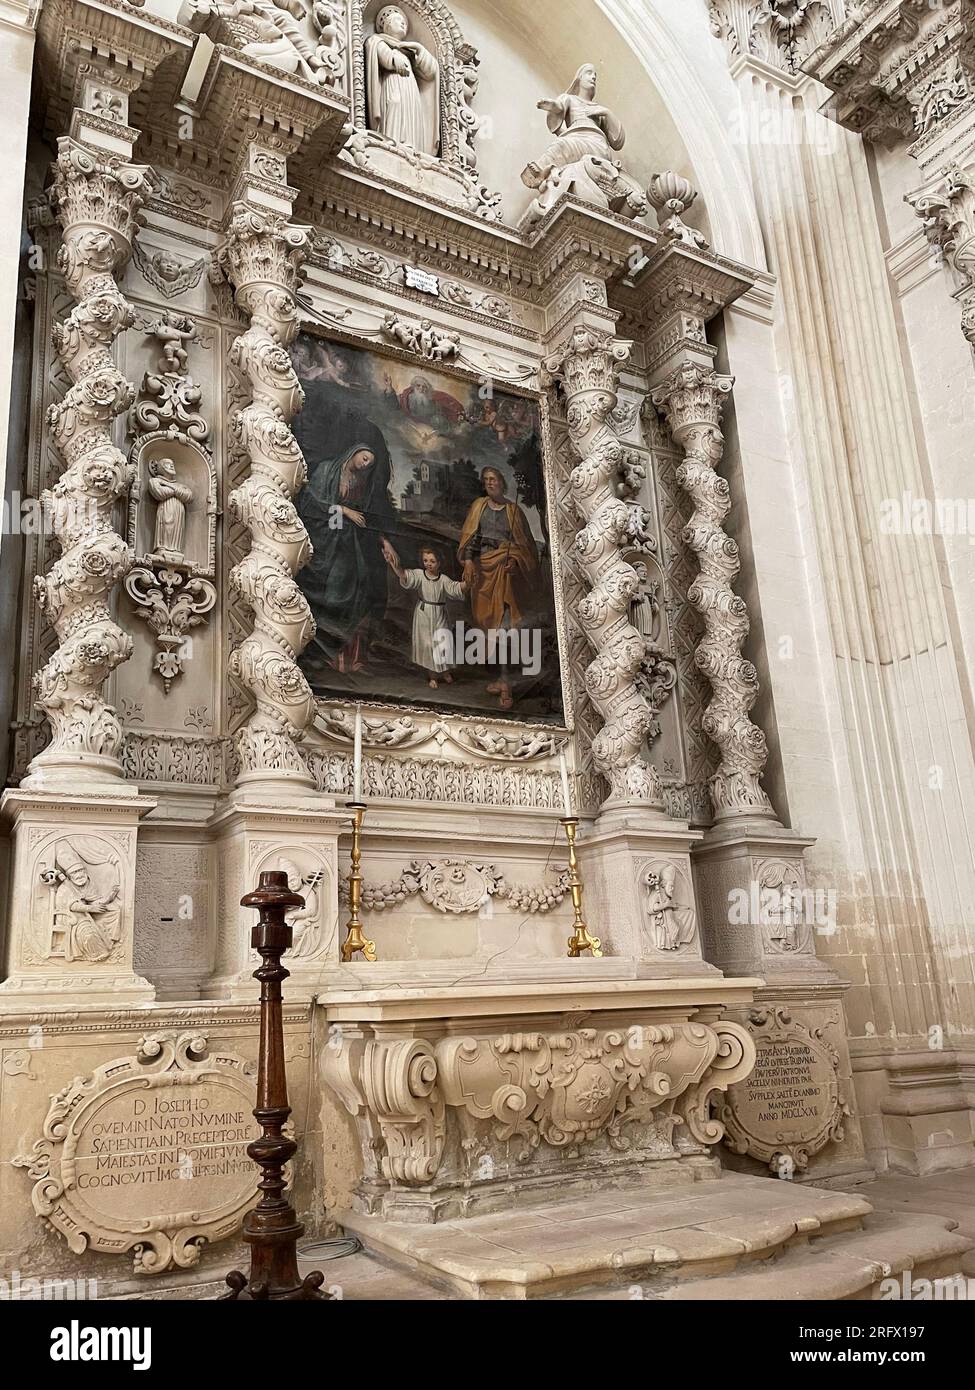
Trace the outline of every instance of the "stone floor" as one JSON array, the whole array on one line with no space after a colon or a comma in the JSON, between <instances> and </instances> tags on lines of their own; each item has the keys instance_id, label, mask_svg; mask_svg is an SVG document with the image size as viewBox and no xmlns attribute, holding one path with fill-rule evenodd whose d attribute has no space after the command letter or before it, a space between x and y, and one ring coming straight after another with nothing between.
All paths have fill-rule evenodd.
<instances>
[{"instance_id":1,"label":"stone floor","mask_svg":"<svg viewBox=\"0 0 975 1390\"><path fill-rule=\"evenodd\" d=\"M844 1193L728 1174L716 1206L714 1190L673 1193L608 1192L576 1204L566 1202L431 1227L378 1226L353 1217L372 1250L321 1264L328 1287L347 1300L419 1300L487 1297L602 1300L832 1299L869 1298L881 1278L908 1269L934 1276L975 1270L975 1168L924 1178L888 1176Z\"/></svg>"}]
</instances>

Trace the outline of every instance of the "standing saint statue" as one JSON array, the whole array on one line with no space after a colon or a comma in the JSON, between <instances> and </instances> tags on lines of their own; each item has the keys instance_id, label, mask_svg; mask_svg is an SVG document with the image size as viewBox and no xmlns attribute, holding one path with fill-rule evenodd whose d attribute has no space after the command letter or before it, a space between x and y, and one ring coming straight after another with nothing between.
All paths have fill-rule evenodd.
<instances>
[{"instance_id":1,"label":"standing saint statue","mask_svg":"<svg viewBox=\"0 0 975 1390\"><path fill-rule=\"evenodd\" d=\"M408 41L409 22L403 10L393 4L381 9L376 16L375 31L365 42L366 88L369 127L398 144L435 155L439 152L440 115L439 110L439 65L436 58L418 42ZM420 83L433 85L426 100Z\"/></svg>"},{"instance_id":2,"label":"standing saint statue","mask_svg":"<svg viewBox=\"0 0 975 1390\"><path fill-rule=\"evenodd\" d=\"M150 461L148 491L157 504L155 522L153 553L168 561L182 561L184 554L187 504L194 498L191 487L176 481L176 470L174 461L168 457Z\"/></svg>"}]
</instances>

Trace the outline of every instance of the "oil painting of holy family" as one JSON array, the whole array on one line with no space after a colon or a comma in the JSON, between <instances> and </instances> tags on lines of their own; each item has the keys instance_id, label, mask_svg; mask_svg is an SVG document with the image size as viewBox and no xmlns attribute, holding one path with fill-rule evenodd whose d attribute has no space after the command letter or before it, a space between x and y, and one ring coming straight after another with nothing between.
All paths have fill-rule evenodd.
<instances>
[{"instance_id":1,"label":"oil painting of holy family","mask_svg":"<svg viewBox=\"0 0 975 1390\"><path fill-rule=\"evenodd\" d=\"M560 723L563 705L538 404L530 399L427 367L303 333L291 349L306 401L293 425L307 462L309 477L296 502L315 552L298 577L318 626L300 661L313 690L321 698L357 698Z\"/></svg>"}]
</instances>

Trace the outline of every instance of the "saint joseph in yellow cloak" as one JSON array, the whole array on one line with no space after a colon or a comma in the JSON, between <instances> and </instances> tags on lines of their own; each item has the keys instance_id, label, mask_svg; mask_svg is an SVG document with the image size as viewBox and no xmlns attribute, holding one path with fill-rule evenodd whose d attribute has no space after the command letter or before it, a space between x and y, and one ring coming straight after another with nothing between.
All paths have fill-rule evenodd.
<instances>
[{"instance_id":1,"label":"saint joseph in yellow cloak","mask_svg":"<svg viewBox=\"0 0 975 1390\"><path fill-rule=\"evenodd\" d=\"M537 547L522 509L507 497L505 480L497 468L485 467L480 476L486 494L471 505L463 526L457 553L469 591L474 624L486 632L517 628L529 606L532 582L539 566ZM498 679L487 685L488 693L498 695L501 709L512 709L513 701L508 666L500 666Z\"/></svg>"}]
</instances>

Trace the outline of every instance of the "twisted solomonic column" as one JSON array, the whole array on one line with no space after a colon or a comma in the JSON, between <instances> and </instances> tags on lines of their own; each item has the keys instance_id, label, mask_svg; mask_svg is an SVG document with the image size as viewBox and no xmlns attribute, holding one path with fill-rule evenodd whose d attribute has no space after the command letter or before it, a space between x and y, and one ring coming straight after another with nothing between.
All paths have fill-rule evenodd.
<instances>
[{"instance_id":1,"label":"twisted solomonic column","mask_svg":"<svg viewBox=\"0 0 975 1390\"><path fill-rule=\"evenodd\" d=\"M723 407L734 380L696 362L687 362L651 393L654 406L665 414L674 439L686 457L677 470L676 478L695 506L682 537L698 557L699 573L688 593L689 600L703 617L705 632L695 652L695 663L708 680L713 694L701 725L720 750L720 764L709 784L717 820L744 815L774 817L774 811L759 781L768 756L765 735L748 717L760 689L754 665L743 657L741 649L750 627L745 602L733 592L732 583L740 568L738 545L722 528L730 508L729 485L716 471L723 455L724 439L720 426Z\"/></svg>"},{"instance_id":2,"label":"twisted solomonic column","mask_svg":"<svg viewBox=\"0 0 975 1390\"><path fill-rule=\"evenodd\" d=\"M641 582L634 568L623 559L622 552L646 539L646 510L623 496L628 490L624 465L628 454L607 418L617 403L618 374L629 358L630 344L599 330L577 325L564 347L543 362L544 383L560 382L567 404L567 422L572 446L579 460L569 475L571 494L582 525L574 544L590 590L579 606L579 619L596 654L585 673L586 690L605 724L592 742L593 760L612 788L608 802L639 801L658 809L664 804L657 770L641 756L654 714L635 683L645 654L644 639L629 620L630 606Z\"/></svg>"},{"instance_id":3,"label":"twisted solomonic column","mask_svg":"<svg viewBox=\"0 0 975 1390\"><path fill-rule=\"evenodd\" d=\"M130 488L134 469L111 439L112 420L131 406L135 391L113 362L112 347L117 336L134 322L134 313L115 280L129 258L140 212L152 189L150 172L65 137L59 140L51 200L64 234L57 262L76 303L68 318L53 329L54 344L71 384L63 399L48 409L50 434L65 466L55 485L42 494L43 511L62 551L47 574L35 577L33 593L60 640L58 649L34 678L37 702L51 723L52 741L33 761L23 785L39 789L121 778L122 729L115 712L101 696L106 678L132 654L132 639L112 620L112 591L132 567L133 553L112 526L116 504Z\"/></svg>"},{"instance_id":4,"label":"twisted solomonic column","mask_svg":"<svg viewBox=\"0 0 975 1390\"><path fill-rule=\"evenodd\" d=\"M287 350L298 330L297 289L310 242L310 228L294 225L279 214L238 202L232 207L229 231L218 257L235 289L237 303L249 320L249 328L232 344L231 363L250 384L251 400L233 418L232 429L251 462L251 473L229 498L230 514L248 528L252 550L231 572L230 584L253 611L253 630L230 656L230 670L253 694L257 708L238 735L239 783L256 783L280 789L315 786L298 747L315 709L314 696L296 661L316 630L310 608L293 577L312 554L311 542L292 500L308 478L304 457L288 423L303 403L303 394Z\"/></svg>"}]
</instances>

